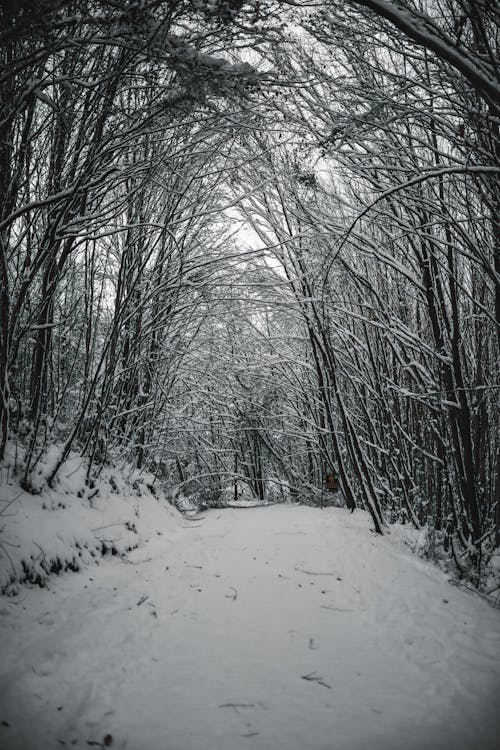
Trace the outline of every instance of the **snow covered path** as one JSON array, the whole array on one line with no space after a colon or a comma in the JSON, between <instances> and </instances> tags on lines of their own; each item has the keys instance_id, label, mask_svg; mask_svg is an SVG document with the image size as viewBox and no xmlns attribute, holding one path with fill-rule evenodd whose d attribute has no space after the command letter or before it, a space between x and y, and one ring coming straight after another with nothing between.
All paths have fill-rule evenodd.
<instances>
[{"instance_id":1,"label":"snow covered path","mask_svg":"<svg viewBox=\"0 0 500 750\"><path fill-rule=\"evenodd\" d=\"M126 563L117 558L79 574L52 579L50 591L26 589L16 601L0 600L0 746L5 750L47 750L64 746L82 748L112 735L112 746L129 750L445 750L492 750L500 748L500 614L481 600L448 584L444 575L400 547L395 537L380 538L370 532L367 514L292 506L213 511L200 521L181 521L132 554Z\"/></svg>"}]
</instances>

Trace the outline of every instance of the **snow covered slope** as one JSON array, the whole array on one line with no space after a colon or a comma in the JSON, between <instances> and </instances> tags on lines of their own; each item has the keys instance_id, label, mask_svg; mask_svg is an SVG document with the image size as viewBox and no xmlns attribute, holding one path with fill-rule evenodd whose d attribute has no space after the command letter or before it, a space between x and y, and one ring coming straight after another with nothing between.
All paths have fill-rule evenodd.
<instances>
[{"instance_id":1,"label":"snow covered slope","mask_svg":"<svg viewBox=\"0 0 500 750\"><path fill-rule=\"evenodd\" d=\"M159 531L165 534L179 522L180 513L169 504L155 485L154 478L146 473L123 468L104 467L93 487L86 483L87 463L76 454L66 462L53 490L43 483L43 476L47 466L40 466L40 494L31 494L21 489L12 468L0 470L0 593L17 594L26 581L44 586L53 574L68 570L76 571L84 567L99 564L103 556L113 555L121 556L146 542ZM50 471L50 460L54 458L49 455L47 464Z\"/></svg>"},{"instance_id":2,"label":"snow covered slope","mask_svg":"<svg viewBox=\"0 0 500 750\"><path fill-rule=\"evenodd\" d=\"M443 573L403 550L396 538L375 536L366 513L293 506L275 506L210 512L203 519L170 521L167 530L127 556L77 574L49 578L50 590L26 589L16 598L0 600L0 746L5 750L49 750L60 747L110 746L130 750L489 750L500 748L500 615L477 597L450 586Z\"/></svg>"}]
</instances>

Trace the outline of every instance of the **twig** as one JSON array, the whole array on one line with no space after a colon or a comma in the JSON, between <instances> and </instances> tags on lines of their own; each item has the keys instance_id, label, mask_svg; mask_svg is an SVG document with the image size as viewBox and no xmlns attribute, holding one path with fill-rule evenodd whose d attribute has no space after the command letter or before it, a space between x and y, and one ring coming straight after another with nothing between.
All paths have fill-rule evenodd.
<instances>
[{"instance_id":1,"label":"twig","mask_svg":"<svg viewBox=\"0 0 500 750\"><path fill-rule=\"evenodd\" d=\"M303 573L308 575L319 576L336 576L336 573L328 572L316 572L303 569L296 566L295 567L295 571Z\"/></svg>"},{"instance_id":2,"label":"twig","mask_svg":"<svg viewBox=\"0 0 500 750\"><path fill-rule=\"evenodd\" d=\"M120 557L121 562L126 564L135 565L146 563L152 561L152 557L148 557L142 560L139 560L135 561L129 560L124 557Z\"/></svg>"},{"instance_id":3,"label":"twig","mask_svg":"<svg viewBox=\"0 0 500 750\"><path fill-rule=\"evenodd\" d=\"M499 585L495 585L494 587L487 590L483 593L488 596L492 594L499 589L500 589L500 583Z\"/></svg>"},{"instance_id":4,"label":"twig","mask_svg":"<svg viewBox=\"0 0 500 750\"><path fill-rule=\"evenodd\" d=\"M68 478L72 477L82 466L83 465L83 461L81 461L76 467L76 468L67 474L65 475L67 479Z\"/></svg>"},{"instance_id":5,"label":"twig","mask_svg":"<svg viewBox=\"0 0 500 750\"><path fill-rule=\"evenodd\" d=\"M6 556L11 566L14 576L16 576L16 569L9 553L5 547L4 545L5 544L0 542L0 549Z\"/></svg>"},{"instance_id":6,"label":"twig","mask_svg":"<svg viewBox=\"0 0 500 750\"><path fill-rule=\"evenodd\" d=\"M42 561L45 561L46 559L46 554L42 547L36 542L34 542L35 546L40 550L40 553Z\"/></svg>"},{"instance_id":7,"label":"twig","mask_svg":"<svg viewBox=\"0 0 500 750\"><path fill-rule=\"evenodd\" d=\"M495 608L500 609L500 604L497 600L493 600L488 594L483 593L472 587L463 582L450 578L448 583L450 583L458 588L466 590L474 594L485 601L491 606Z\"/></svg>"},{"instance_id":8,"label":"twig","mask_svg":"<svg viewBox=\"0 0 500 750\"><path fill-rule=\"evenodd\" d=\"M306 675L301 676L301 678L307 681L315 682L329 689L331 689L331 685L324 681L322 677L318 676L316 676L316 672L315 671L311 673Z\"/></svg>"},{"instance_id":9,"label":"twig","mask_svg":"<svg viewBox=\"0 0 500 750\"><path fill-rule=\"evenodd\" d=\"M8 508L17 500L22 496L23 492L24 491L20 491L12 500L8 501L0 501L6 503L5 505L0 512L0 515L3 515Z\"/></svg>"},{"instance_id":10,"label":"twig","mask_svg":"<svg viewBox=\"0 0 500 750\"><path fill-rule=\"evenodd\" d=\"M9 546L10 547L19 549L20 547L21 549L21 544L16 544L16 543L5 540L4 539L2 543ZM0 533L3 533L4 529L3 527L1 530L0 528Z\"/></svg>"},{"instance_id":11,"label":"twig","mask_svg":"<svg viewBox=\"0 0 500 750\"><path fill-rule=\"evenodd\" d=\"M320 605L320 608L322 608L334 611L345 612L353 612L357 610L345 608L341 608L325 605Z\"/></svg>"},{"instance_id":12,"label":"twig","mask_svg":"<svg viewBox=\"0 0 500 750\"><path fill-rule=\"evenodd\" d=\"M145 595L141 597L139 601L138 601L136 606L139 606L146 601L149 597L149 595Z\"/></svg>"},{"instance_id":13,"label":"twig","mask_svg":"<svg viewBox=\"0 0 500 750\"><path fill-rule=\"evenodd\" d=\"M227 703L225 704L221 704L217 707L222 708L232 708L236 710L239 708L246 708L255 707L255 704L241 703Z\"/></svg>"},{"instance_id":14,"label":"twig","mask_svg":"<svg viewBox=\"0 0 500 750\"><path fill-rule=\"evenodd\" d=\"M125 522L116 522L118 523L114 523L99 527L97 527L90 530L93 532L95 532L99 530L103 530L114 526L120 525L124 525L127 523Z\"/></svg>"}]
</instances>

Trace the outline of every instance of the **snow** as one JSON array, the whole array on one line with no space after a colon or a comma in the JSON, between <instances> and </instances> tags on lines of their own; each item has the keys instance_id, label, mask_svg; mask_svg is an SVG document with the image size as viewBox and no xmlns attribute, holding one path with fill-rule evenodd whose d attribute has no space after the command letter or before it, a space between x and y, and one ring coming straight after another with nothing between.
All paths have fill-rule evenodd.
<instances>
[{"instance_id":1,"label":"snow","mask_svg":"<svg viewBox=\"0 0 500 750\"><path fill-rule=\"evenodd\" d=\"M43 485L43 480L50 472L61 451L60 446L53 445L38 465L33 484L40 489L40 494L30 494L20 488L9 466L14 457L9 455L0 475L0 592L10 594L19 592L21 583L27 581L45 583L54 569L72 569L98 564L104 551L112 555L123 555L147 542L152 536L174 524L179 514L154 487L154 478L146 473L121 471L113 468L104 468L92 489L85 482L87 463L75 455L65 462L54 490Z\"/></svg>"},{"instance_id":2,"label":"snow","mask_svg":"<svg viewBox=\"0 0 500 750\"><path fill-rule=\"evenodd\" d=\"M414 556L401 543L401 532L382 537L373 534L367 513L289 505L211 511L190 520L146 496L148 521L143 521L143 544L123 558L111 557L98 566L48 579L49 590L23 587L17 597L0 599L0 746L5 750L46 750L50 748L104 746L104 737L111 735L113 747L135 750L383 750L495 750L500 726L497 689L500 684L500 613L478 598L450 586L443 572ZM148 523L160 533L145 533Z\"/></svg>"}]
</instances>

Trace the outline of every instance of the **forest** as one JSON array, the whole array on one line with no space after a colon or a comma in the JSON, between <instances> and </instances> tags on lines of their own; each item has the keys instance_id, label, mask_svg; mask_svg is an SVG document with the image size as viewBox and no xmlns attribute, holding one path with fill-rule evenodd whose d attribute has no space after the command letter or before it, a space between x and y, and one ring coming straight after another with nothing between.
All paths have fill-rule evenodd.
<instances>
[{"instance_id":1,"label":"forest","mask_svg":"<svg viewBox=\"0 0 500 750\"><path fill-rule=\"evenodd\" d=\"M141 750L498 750L500 733L500 377L500 6L497 0L0 0L0 745L3 750L52 750L63 747Z\"/></svg>"},{"instance_id":2,"label":"forest","mask_svg":"<svg viewBox=\"0 0 500 750\"><path fill-rule=\"evenodd\" d=\"M104 466L126 464L148 473L178 506L221 507L235 501L331 503L368 510L377 533L396 521L427 529L428 554L449 556L461 574L477 585L500 539L499 349L500 343L500 126L499 9L495 0L349 0L310 0L4 0L0 12L0 460L25 492L35 495L56 485L64 462L75 453L86 460L85 497L91 497ZM324 493L326 473L337 474L340 492Z\"/></svg>"}]
</instances>

